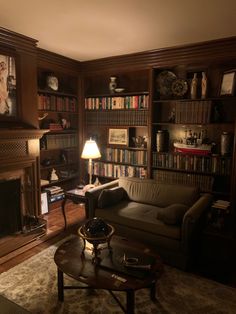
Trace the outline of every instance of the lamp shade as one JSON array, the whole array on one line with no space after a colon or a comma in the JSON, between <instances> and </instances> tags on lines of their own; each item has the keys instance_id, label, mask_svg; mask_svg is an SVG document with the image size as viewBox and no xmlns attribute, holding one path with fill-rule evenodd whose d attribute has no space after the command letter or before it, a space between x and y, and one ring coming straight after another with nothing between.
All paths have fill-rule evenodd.
<instances>
[{"instance_id":1,"label":"lamp shade","mask_svg":"<svg viewBox=\"0 0 236 314\"><path fill-rule=\"evenodd\" d=\"M100 152L96 143L94 140L91 139L86 141L81 155L81 158L86 159L91 159L100 158L101 156Z\"/></svg>"}]
</instances>

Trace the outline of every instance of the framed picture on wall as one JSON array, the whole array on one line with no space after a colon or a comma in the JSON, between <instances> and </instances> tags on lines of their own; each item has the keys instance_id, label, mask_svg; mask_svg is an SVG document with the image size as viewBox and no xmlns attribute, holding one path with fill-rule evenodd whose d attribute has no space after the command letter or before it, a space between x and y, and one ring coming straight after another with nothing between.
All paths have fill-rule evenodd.
<instances>
[{"instance_id":1,"label":"framed picture on wall","mask_svg":"<svg viewBox=\"0 0 236 314\"><path fill-rule=\"evenodd\" d=\"M235 83L235 79L236 71L231 71L229 72L225 72L222 77L221 85L220 90L220 96L232 96L234 95Z\"/></svg>"},{"instance_id":2,"label":"framed picture on wall","mask_svg":"<svg viewBox=\"0 0 236 314\"><path fill-rule=\"evenodd\" d=\"M109 128L108 137L108 144L120 145L124 145L127 146L128 144L128 129L124 128L120 129L116 128L112 129L114 128L110 129Z\"/></svg>"},{"instance_id":3,"label":"framed picture on wall","mask_svg":"<svg viewBox=\"0 0 236 314\"><path fill-rule=\"evenodd\" d=\"M17 106L16 83L16 59L14 56L4 52L0 50L0 119L8 117L11 118L15 118L17 115Z\"/></svg>"}]
</instances>

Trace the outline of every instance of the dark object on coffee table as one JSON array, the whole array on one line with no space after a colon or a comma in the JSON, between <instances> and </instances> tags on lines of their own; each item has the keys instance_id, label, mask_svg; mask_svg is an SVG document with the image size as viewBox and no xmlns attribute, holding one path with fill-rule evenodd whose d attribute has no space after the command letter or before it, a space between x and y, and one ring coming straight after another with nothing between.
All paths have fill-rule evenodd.
<instances>
[{"instance_id":1,"label":"dark object on coffee table","mask_svg":"<svg viewBox=\"0 0 236 314\"><path fill-rule=\"evenodd\" d=\"M100 255L101 251L104 247L103 248L99 247L100 244L104 244L107 243L107 248L111 251L112 249L110 245L111 238L114 233L114 227L108 224L103 220L101 218L95 217L88 221L78 229L78 233L84 241L84 245L82 253L83 255L86 248L86 241L87 241L93 245L93 252L92 250L93 255L92 262L97 265L100 261L100 259L98 255Z\"/></svg>"}]
</instances>

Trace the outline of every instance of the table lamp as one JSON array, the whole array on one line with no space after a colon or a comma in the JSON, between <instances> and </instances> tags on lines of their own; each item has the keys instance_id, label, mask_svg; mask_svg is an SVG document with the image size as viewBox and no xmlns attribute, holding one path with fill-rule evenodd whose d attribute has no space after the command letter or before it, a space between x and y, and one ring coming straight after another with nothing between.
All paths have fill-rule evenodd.
<instances>
[{"instance_id":1,"label":"table lamp","mask_svg":"<svg viewBox=\"0 0 236 314\"><path fill-rule=\"evenodd\" d=\"M92 182L92 159L100 158L101 156L100 152L97 145L95 141L90 138L90 139L86 141L81 155L81 158L90 160L89 161L88 167L89 179L89 185L86 185L86 189L93 187Z\"/></svg>"}]
</instances>

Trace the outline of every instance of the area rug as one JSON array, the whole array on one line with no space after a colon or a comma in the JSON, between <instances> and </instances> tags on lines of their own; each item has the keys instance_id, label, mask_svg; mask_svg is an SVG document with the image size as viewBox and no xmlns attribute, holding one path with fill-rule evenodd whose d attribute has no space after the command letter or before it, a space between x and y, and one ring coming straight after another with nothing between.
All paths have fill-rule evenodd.
<instances>
[{"instance_id":1,"label":"area rug","mask_svg":"<svg viewBox=\"0 0 236 314\"><path fill-rule=\"evenodd\" d=\"M61 242L60 241L4 273L0 274L0 294L13 301L32 313L45 314L114 314L118 314L123 313L109 293L102 290L97 290L91 293L87 290L65 290L65 302L59 302L57 298L57 270L53 258L55 250ZM135 300L136 304L135 313L140 314L172 313L185 314L230 314L236 313L236 289L224 285L211 280L178 270L169 266L165 266L165 271L157 285L157 302L153 303L149 297L149 291L145 289L136 292ZM125 302L124 294L119 292L118 296L122 302ZM73 284L73 280L66 276L65 283Z\"/></svg>"}]
</instances>

